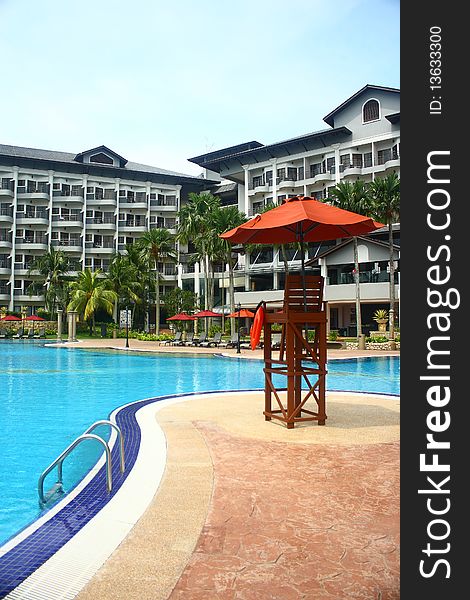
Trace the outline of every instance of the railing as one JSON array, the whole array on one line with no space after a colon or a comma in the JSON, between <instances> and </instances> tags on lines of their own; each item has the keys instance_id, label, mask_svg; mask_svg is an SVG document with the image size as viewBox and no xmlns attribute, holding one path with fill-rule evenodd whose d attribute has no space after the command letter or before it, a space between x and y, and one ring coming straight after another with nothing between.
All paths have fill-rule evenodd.
<instances>
[{"instance_id":1,"label":"railing","mask_svg":"<svg viewBox=\"0 0 470 600\"><path fill-rule=\"evenodd\" d=\"M37 236L25 238L17 238L15 239L15 243L39 244L47 244L47 236L45 235L37 235Z\"/></svg>"},{"instance_id":2,"label":"railing","mask_svg":"<svg viewBox=\"0 0 470 600\"><path fill-rule=\"evenodd\" d=\"M65 246L69 247L76 246L81 246L81 240L79 239L66 239L62 240L52 240L52 245L55 246Z\"/></svg>"},{"instance_id":3,"label":"railing","mask_svg":"<svg viewBox=\"0 0 470 600\"><path fill-rule=\"evenodd\" d=\"M78 215L54 215L53 214L52 221L57 222L57 221L76 222L83 222L83 218L81 214L76 214Z\"/></svg>"},{"instance_id":4,"label":"railing","mask_svg":"<svg viewBox=\"0 0 470 600\"><path fill-rule=\"evenodd\" d=\"M95 218L87 217L86 220L86 224L115 224L115 219L114 215L110 217L93 217Z\"/></svg>"},{"instance_id":5,"label":"railing","mask_svg":"<svg viewBox=\"0 0 470 600\"><path fill-rule=\"evenodd\" d=\"M0 215L4 216L8 216L12 217L13 216L13 212L11 208L3 208L1 209L0 210Z\"/></svg>"},{"instance_id":6,"label":"railing","mask_svg":"<svg viewBox=\"0 0 470 600\"><path fill-rule=\"evenodd\" d=\"M39 502L42 509L51 499L59 493L63 493L63 463L66 457L84 440L89 439L97 441L103 446L106 458L106 481L108 494L112 491L112 462L111 451L107 442L102 438L90 432L100 425L108 425L116 431L120 447L120 470L122 474L125 469L124 446L123 435L121 429L115 424L107 420L100 420L91 425L85 432L74 440L45 470L41 474L38 480L38 488ZM57 465L57 482L45 496L44 494L44 481L46 477Z\"/></svg>"}]
</instances>

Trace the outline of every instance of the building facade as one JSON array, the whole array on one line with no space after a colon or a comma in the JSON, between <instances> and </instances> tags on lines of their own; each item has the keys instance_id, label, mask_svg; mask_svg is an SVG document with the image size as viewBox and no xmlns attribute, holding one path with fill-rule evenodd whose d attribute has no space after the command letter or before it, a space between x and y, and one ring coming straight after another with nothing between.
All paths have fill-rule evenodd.
<instances>
[{"instance_id":1,"label":"building facade","mask_svg":"<svg viewBox=\"0 0 470 600\"><path fill-rule=\"evenodd\" d=\"M31 261L48 251L50 246L64 251L75 261L78 270L86 268L107 270L113 251L124 251L126 244L133 243L145 232L153 228L164 228L176 234L176 220L180 205L191 191L199 192L206 187L208 182L194 177L131 162L104 146L75 154L0 145L0 305L16 311L26 306L30 312L36 307L44 305L44 295L31 295L28 288L34 277L28 274ZM164 276L163 293L177 284L177 270L175 264L162 262L159 268Z\"/></svg>"},{"instance_id":2,"label":"building facade","mask_svg":"<svg viewBox=\"0 0 470 600\"><path fill-rule=\"evenodd\" d=\"M231 193L231 201L250 217L259 212L269 203L278 204L285 198L300 195L308 196L321 200L329 197L330 189L342 181L362 180L368 182L394 172L400 174L400 94L398 89L366 85L323 118L329 128L273 144L266 145L253 141L195 157L189 160L205 169L205 176L213 178L217 176L237 184L237 193ZM326 297L339 328L349 328L355 321L354 297L355 292L351 274L353 266L352 249L347 246L331 255L331 249L341 242L332 240L324 243L309 245L307 258L326 276ZM245 306L256 306L261 299L278 299L284 283L284 257L279 248L267 247L239 256L236 301ZM388 286L385 281L387 273L383 263L386 257L376 258L387 249L364 243L361 258L365 272L361 277L361 300L370 309L378 307L384 308L389 298ZM340 278L329 276L325 265L333 259L341 260L342 273ZM288 251L289 270L300 270L300 258L295 251ZM370 270L380 270L380 280L373 281ZM387 238L387 231L376 233L376 239ZM395 227L395 243L399 245L399 227ZM323 256L323 260L316 263L312 259ZM398 271L396 297L399 298ZM396 251L398 269L399 247ZM330 267L331 274L336 270Z\"/></svg>"},{"instance_id":3,"label":"building facade","mask_svg":"<svg viewBox=\"0 0 470 600\"><path fill-rule=\"evenodd\" d=\"M331 188L340 182L361 179L367 182L400 170L400 94L398 89L366 85L323 118L329 128L268 145L252 141L188 159L204 169L204 177L193 177L131 162L104 146L74 154L0 145L0 305L16 311L25 306L31 311L44 303L43 295L31 296L28 288L34 276L28 275L30 263L52 246L63 250L76 261L77 269L107 270L113 251L123 252L127 243L133 243L147 230L157 227L176 233L178 211L190 192L210 191L220 197L222 205L235 205L249 217L259 212L269 203L278 204L287 197L303 195L319 199L328 198ZM246 252L240 247L235 272L236 302L253 307L261 300L282 299L286 261L290 271L300 270L300 256L296 250L281 251L280 247L265 246ZM355 291L352 279L352 246L339 240L330 240L320 244L310 244L306 253L310 266L325 275L325 295L330 313L330 326L348 330L355 322ZM366 324L371 311L388 303L386 252L387 231L379 231L368 237L384 244L363 242L361 252L361 303L365 306ZM192 245L177 245L179 263L163 262L158 266L162 276L162 295L176 285L203 295L203 265L189 260ZM216 303L227 304L228 276L226 265L216 265ZM397 260L396 295L399 299L399 225L394 228L395 252Z\"/></svg>"}]
</instances>

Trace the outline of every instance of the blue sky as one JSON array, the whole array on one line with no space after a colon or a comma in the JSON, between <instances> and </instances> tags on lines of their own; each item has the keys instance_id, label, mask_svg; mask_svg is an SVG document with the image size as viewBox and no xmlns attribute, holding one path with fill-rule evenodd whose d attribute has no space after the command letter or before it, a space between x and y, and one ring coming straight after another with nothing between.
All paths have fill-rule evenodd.
<instances>
[{"instance_id":1,"label":"blue sky","mask_svg":"<svg viewBox=\"0 0 470 600\"><path fill-rule=\"evenodd\" d=\"M186 158L253 139L267 144L328 127L322 117L367 83L399 88L399 0L297 0L291 3L277 0L238 0L234 2L210 0L82 0L78 2L63 0L0 0L0 60L2 79L0 98L0 143L75 152L105 144L128 159L198 176L200 168L187 162Z\"/></svg>"}]
</instances>

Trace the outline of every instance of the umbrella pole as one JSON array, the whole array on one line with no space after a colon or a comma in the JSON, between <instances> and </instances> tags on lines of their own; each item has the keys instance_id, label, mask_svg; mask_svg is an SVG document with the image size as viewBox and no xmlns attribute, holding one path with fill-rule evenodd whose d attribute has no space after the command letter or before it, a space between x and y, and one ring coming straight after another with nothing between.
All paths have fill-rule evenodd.
<instances>
[{"instance_id":1,"label":"umbrella pole","mask_svg":"<svg viewBox=\"0 0 470 600\"><path fill-rule=\"evenodd\" d=\"M301 272L303 292L304 308L304 312L307 312L307 305L306 282L305 264L304 241L304 233L302 228L302 224L300 221L299 225L300 229L300 239L301 249L300 247L301 255ZM305 338L308 344L308 336L309 332L307 323L304 324L305 330Z\"/></svg>"}]
</instances>

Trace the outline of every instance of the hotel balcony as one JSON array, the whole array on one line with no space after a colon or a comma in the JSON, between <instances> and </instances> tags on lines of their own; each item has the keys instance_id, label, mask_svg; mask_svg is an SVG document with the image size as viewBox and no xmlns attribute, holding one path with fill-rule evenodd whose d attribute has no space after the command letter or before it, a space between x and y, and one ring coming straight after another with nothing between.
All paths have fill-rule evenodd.
<instances>
[{"instance_id":1,"label":"hotel balcony","mask_svg":"<svg viewBox=\"0 0 470 600\"><path fill-rule=\"evenodd\" d=\"M12 242L11 235L4 236L0 237L0 249L5 248L11 249L12 247Z\"/></svg>"},{"instance_id":2,"label":"hotel balcony","mask_svg":"<svg viewBox=\"0 0 470 600\"><path fill-rule=\"evenodd\" d=\"M116 219L114 215L111 217L94 217L96 218L88 217L86 219L86 226L87 230L93 230L97 231L99 230L114 231L116 228Z\"/></svg>"},{"instance_id":3,"label":"hotel balcony","mask_svg":"<svg viewBox=\"0 0 470 600\"><path fill-rule=\"evenodd\" d=\"M0 211L0 222L7 223L13 223L13 210L10 206L10 208L1 208Z\"/></svg>"},{"instance_id":4,"label":"hotel balcony","mask_svg":"<svg viewBox=\"0 0 470 600\"><path fill-rule=\"evenodd\" d=\"M103 242L85 242L86 255L88 256L96 254L96 255L105 254L110 254L114 251L115 247L114 241L112 242L105 241Z\"/></svg>"},{"instance_id":5,"label":"hotel balcony","mask_svg":"<svg viewBox=\"0 0 470 600\"><path fill-rule=\"evenodd\" d=\"M49 222L49 218L48 211L36 211L33 213L29 213L17 212L17 225L44 225L48 226Z\"/></svg>"},{"instance_id":6,"label":"hotel balcony","mask_svg":"<svg viewBox=\"0 0 470 600\"><path fill-rule=\"evenodd\" d=\"M54 228L64 227L68 228L70 227L83 228L83 217L80 213L80 215L69 215L65 216L53 215L52 218L52 224Z\"/></svg>"},{"instance_id":7,"label":"hotel balcony","mask_svg":"<svg viewBox=\"0 0 470 600\"><path fill-rule=\"evenodd\" d=\"M10 275L11 267L11 260L9 259L0 259L0 275Z\"/></svg>"},{"instance_id":8,"label":"hotel balcony","mask_svg":"<svg viewBox=\"0 0 470 600\"><path fill-rule=\"evenodd\" d=\"M389 282L379 282L377 283L360 283L360 294L361 302L376 302L389 300ZM356 286L352 283L347 284L326 285L325 290L324 299L329 302L355 302L356 296ZM395 297L399 297L398 285L395 285Z\"/></svg>"},{"instance_id":9,"label":"hotel balcony","mask_svg":"<svg viewBox=\"0 0 470 600\"><path fill-rule=\"evenodd\" d=\"M137 223L128 221L118 221L118 229L121 234L121 232L125 233L128 232L143 233L147 231L147 227L144 221L138 221Z\"/></svg>"},{"instance_id":10,"label":"hotel balcony","mask_svg":"<svg viewBox=\"0 0 470 600\"><path fill-rule=\"evenodd\" d=\"M48 250L48 239L46 234L42 233L36 233L35 235L22 238L15 238L15 245L17 250L27 250L28 252L34 250Z\"/></svg>"},{"instance_id":11,"label":"hotel balcony","mask_svg":"<svg viewBox=\"0 0 470 600\"><path fill-rule=\"evenodd\" d=\"M26 200L38 201L45 202L43 201L49 202L49 192L43 190L39 191L24 190L24 189L18 187L17 191L18 197L18 201L22 202Z\"/></svg>"},{"instance_id":12,"label":"hotel balcony","mask_svg":"<svg viewBox=\"0 0 470 600\"><path fill-rule=\"evenodd\" d=\"M81 196L78 192L68 194L64 194L60 192L53 191L53 206L64 205L68 205L71 203L75 205L80 204L81 206L84 202L83 193Z\"/></svg>"},{"instance_id":13,"label":"hotel balcony","mask_svg":"<svg viewBox=\"0 0 470 600\"><path fill-rule=\"evenodd\" d=\"M177 212L178 208L176 204L176 203L169 204L161 203L160 201L156 200L151 200L150 203L150 210L160 212L158 211L173 212Z\"/></svg>"},{"instance_id":14,"label":"hotel balcony","mask_svg":"<svg viewBox=\"0 0 470 600\"><path fill-rule=\"evenodd\" d=\"M10 287L8 286L2 286L4 285L0 286L0 300L5 301L9 301L10 299Z\"/></svg>"},{"instance_id":15,"label":"hotel balcony","mask_svg":"<svg viewBox=\"0 0 470 600\"><path fill-rule=\"evenodd\" d=\"M147 211L148 207L147 201L146 200L140 201L130 201L127 199L120 199L119 204L120 211L122 209L130 209L134 210L138 209L142 210Z\"/></svg>"},{"instance_id":16,"label":"hotel balcony","mask_svg":"<svg viewBox=\"0 0 470 600\"><path fill-rule=\"evenodd\" d=\"M44 295L30 295L24 290L19 289L14 291L14 301L28 303L34 302L44 302Z\"/></svg>"},{"instance_id":17,"label":"hotel balcony","mask_svg":"<svg viewBox=\"0 0 470 600\"><path fill-rule=\"evenodd\" d=\"M87 207L111 207L116 208L117 203L115 198L95 198L94 194L87 194Z\"/></svg>"},{"instance_id":18,"label":"hotel balcony","mask_svg":"<svg viewBox=\"0 0 470 600\"><path fill-rule=\"evenodd\" d=\"M13 199L14 195L14 192L13 185L2 185L4 186L0 186L0 200L8 200Z\"/></svg>"},{"instance_id":19,"label":"hotel balcony","mask_svg":"<svg viewBox=\"0 0 470 600\"><path fill-rule=\"evenodd\" d=\"M77 240L71 239L73 240L52 240L51 245L56 248L63 251L68 252L74 252L81 253L83 249L81 242Z\"/></svg>"}]
</instances>

